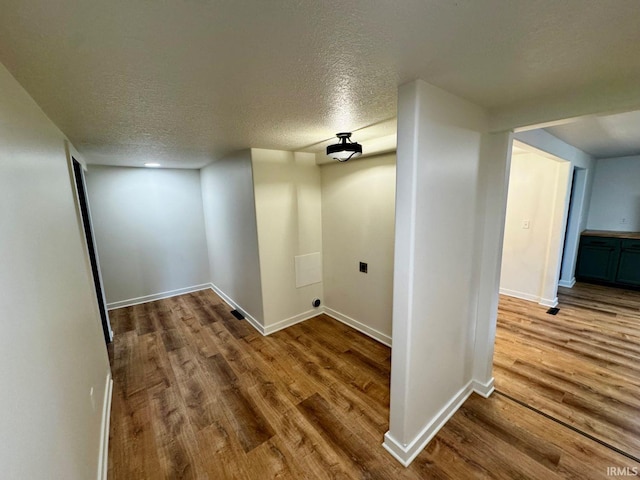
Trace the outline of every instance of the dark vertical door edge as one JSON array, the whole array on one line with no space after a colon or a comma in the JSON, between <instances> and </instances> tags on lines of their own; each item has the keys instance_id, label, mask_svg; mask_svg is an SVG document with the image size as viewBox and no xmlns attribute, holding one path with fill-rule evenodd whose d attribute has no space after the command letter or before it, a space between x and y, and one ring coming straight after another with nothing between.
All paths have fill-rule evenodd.
<instances>
[{"instance_id":1,"label":"dark vertical door edge","mask_svg":"<svg viewBox=\"0 0 640 480\"><path fill-rule=\"evenodd\" d=\"M104 337L107 344L111 342L106 309L100 277L92 229L89 214L88 204L82 167L75 159L72 159L73 163L74 176L77 190L85 236L90 260L96 295L100 314Z\"/></svg>"}]
</instances>

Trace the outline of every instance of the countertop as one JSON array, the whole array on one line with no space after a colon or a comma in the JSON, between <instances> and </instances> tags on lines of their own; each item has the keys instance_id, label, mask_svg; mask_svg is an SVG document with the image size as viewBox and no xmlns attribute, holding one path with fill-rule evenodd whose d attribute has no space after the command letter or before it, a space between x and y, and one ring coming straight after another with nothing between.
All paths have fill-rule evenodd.
<instances>
[{"instance_id":1,"label":"countertop","mask_svg":"<svg viewBox=\"0 0 640 480\"><path fill-rule=\"evenodd\" d=\"M611 238L630 239L635 239L640 240L640 232L629 232L611 231L589 230L584 230L581 235L586 236L607 237Z\"/></svg>"}]
</instances>

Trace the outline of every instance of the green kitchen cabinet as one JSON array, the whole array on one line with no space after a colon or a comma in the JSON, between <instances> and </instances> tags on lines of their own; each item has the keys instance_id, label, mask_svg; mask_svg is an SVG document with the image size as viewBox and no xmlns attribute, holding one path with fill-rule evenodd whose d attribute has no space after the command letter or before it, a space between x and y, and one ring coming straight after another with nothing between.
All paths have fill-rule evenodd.
<instances>
[{"instance_id":1,"label":"green kitchen cabinet","mask_svg":"<svg viewBox=\"0 0 640 480\"><path fill-rule=\"evenodd\" d=\"M640 240L624 239L621 242L621 246L620 255L617 273L615 281L617 283L638 286L640 286Z\"/></svg>"},{"instance_id":2,"label":"green kitchen cabinet","mask_svg":"<svg viewBox=\"0 0 640 480\"><path fill-rule=\"evenodd\" d=\"M583 235L581 238L578 259L576 269L576 279L584 281L607 282L612 283L616 281L618 266L621 250L621 240L616 238L612 238Z\"/></svg>"}]
</instances>

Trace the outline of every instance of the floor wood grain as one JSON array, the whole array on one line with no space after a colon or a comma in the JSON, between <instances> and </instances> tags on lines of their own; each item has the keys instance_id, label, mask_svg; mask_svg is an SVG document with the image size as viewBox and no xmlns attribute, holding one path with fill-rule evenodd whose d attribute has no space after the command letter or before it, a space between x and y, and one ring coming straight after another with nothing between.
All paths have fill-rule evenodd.
<instances>
[{"instance_id":1,"label":"floor wood grain","mask_svg":"<svg viewBox=\"0 0 640 480\"><path fill-rule=\"evenodd\" d=\"M640 292L579 283L570 289L560 287L559 292L559 313L555 316L546 314L547 308L531 302L504 296L500 298L494 365L495 384L497 389L640 459Z\"/></svg>"},{"instance_id":2,"label":"floor wood grain","mask_svg":"<svg viewBox=\"0 0 640 480\"><path fill-rule=\"evenodd\" d=\"M115 335L111 353L114 391L109 450L109 476L110 480L166 479L239 480L292 479L411 479L538 478L548 480L563 478L616 478L607 475L607 467L639 467L636 463L497 394L488 400L473 395L406 470L380 446L388 427L390 349L324 315L263 338L247 322L234 319L226 305L211 291L203 291L110 312Z\"/></svg>"}]
</instances>

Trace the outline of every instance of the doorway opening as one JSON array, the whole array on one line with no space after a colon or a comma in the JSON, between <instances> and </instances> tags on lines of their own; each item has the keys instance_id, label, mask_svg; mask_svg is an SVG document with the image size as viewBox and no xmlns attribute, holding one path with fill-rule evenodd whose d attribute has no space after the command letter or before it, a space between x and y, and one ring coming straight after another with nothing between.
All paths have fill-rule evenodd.
<instances>
[{"instance_id":1,"label":"doorway opening","mask_svg":"<svg viewBox=\"0 0 640 480\"><path fill-rule=\"evenodd\" d=\"M113 340L113 335L108 314L99 264L98 255L96 249L89 206L86 191L86 186L83 167L75 158L72 158L75 183L77 191L79 204L82 218L83 230L85 237L88 254L90 261L93 280L103 333L105 341L108 344Z\"/></svg>"},{"instance_id":2,"label":"doorway opening","mask_svg":"<svg viewBox=\"0 0 640 480\"><path fill-rule=\"evenodd\" d=\"M636 461L640 461L640 441L637 436L640 424L633 419L640 406L637 389L640 384L640 370L636 367L640 342L640 291L614 289L613 284L621 279L620 274L599 285L583 282L586 273L580 271L580 247L587 237L601 243L606 240L592 235L605 233L622 235L618 241L624 248L626 236L635 235L640 226L626 225L635 218L631 213L639 192L637 184L629 179L637 177L637 162L625 157L600 158L580 144L552 136L553 129L516 133L516 139L531 139L547 146L547 150L565 158L570 166L565 180L558 176L556 182L566 184L565 197L558 189L554 200L542 191L549 188L549 179L535 187L530 184L538 178L533 174L525 175L516 183L510 178L507 209L493 367L497 392ZM535 258L542 259L542 248L534 249L530 231L537 225L520 211L510 204L520 186L540 200L529 204L531 215L538 218L545 205L555 205L557 215L564 208L565 221L561 223L563 230L554 247L547 247L547 258L553 261L544 270L536 266ZM533 285L531 270L556 290L540 287L526 296L513 294L525 292L525 287ZM518 171L518 147L516 142L511 163L511 174ZM560 310L550 315L547 307L557 305ZM520 242L515 245L528 248L519 251L512 246L514 238ZM508 257L514 263L510 268L503 263ZM592 140L593 132L580 138Z\"/></svg>"},{"instance_id":3,"label":"doorway opening","mask_svg":"<svg viewBox=\"0 0 640 480\"><path fill-rule=\"evenodd\" d=\"M549 307L555 307L557 303L557 290L565 233L571 177L571 162L537 149L521 142L514 141L510 172L501 272L500 293L540 304Z\"/></svg>"}]
</instances>

